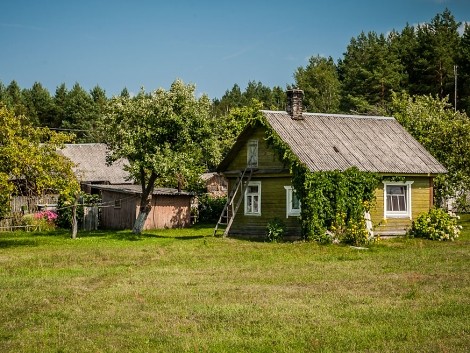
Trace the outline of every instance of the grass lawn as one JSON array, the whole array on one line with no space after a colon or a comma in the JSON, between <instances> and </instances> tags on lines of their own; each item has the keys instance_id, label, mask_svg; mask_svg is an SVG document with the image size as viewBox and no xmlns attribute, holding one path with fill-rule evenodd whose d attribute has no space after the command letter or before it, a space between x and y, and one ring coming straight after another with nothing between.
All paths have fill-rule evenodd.
<instances>
[{"instance_id":1,"label":"grass lawn","mask_svg":"<svg viewBox=\"0 0 470 353\"><path fill-rule=\"evenodd\" d=\"M462 219L463 233L457 242L442 242L403 238L382 241L366 250L342 246L323 246L305 242L274 244L211 237L212 227L148 232L137 238L126 232L99 232L79 234L79 239L71 240L65 232L46 233L0 233L0 352L355 352L468 352L470 345L470 216Z\"/></svg>"}]
</instances>

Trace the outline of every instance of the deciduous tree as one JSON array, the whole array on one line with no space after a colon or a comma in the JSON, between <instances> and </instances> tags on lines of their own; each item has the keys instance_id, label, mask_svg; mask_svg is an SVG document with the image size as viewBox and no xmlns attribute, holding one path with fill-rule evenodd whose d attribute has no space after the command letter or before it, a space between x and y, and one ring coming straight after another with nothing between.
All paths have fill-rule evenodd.
<instances>
[{"instance_id":1,"label":"deciduous tree","mask_svg":"<svg viewBox=\"0 0 470 353\"><path fill-rule=\"evenodd\" d=\"M48 190L64 194L77 192L78 184L72 170L72 163L56 152L57 148L61 147L66 142L70 141L70 136L60 133L53 132L46 128L39 128L32 126L25 116L18 115L4 106L0 106L0 151L0 216L4 216L8 212L10 196L14 193L26 193L30 195L39 195Z\"/></svg>"},{"instance_id":2,"label":"deciduous tree","mask_svg":"<svg viewBox=\"0 0 470 353\"><path fill-rule=\"evenodd\" d=\"M465 113L456 112L446 99L434 98L430 95L410 97L407 93L393 95L392 108L392 113L401 124L437 159L448 169L448 174L437 179L437 189L439 197L452 196L470 190L470 120Z\"/></svg>"},{"instance_id":3,"label":"deciduous tree","mask_svg":"<svg viewBox=\"0 0 470 353\"><path fill-rule=\"evenodd\" d=\"M180 184L197 176L206 169L209 164L215 165L218 158L218 152L212 132L209 117L211 103L205 95L197 99L194 94L195 89L194 85L185 85L181 80L176 80L168 91L161 88L148 95L142 90L136 97L132 98L122 96L113 98L110 103L109 110L105 118L105 133L108 145L111 151L110 160L115 160L121 158L127 158L130 164L130 170L135 179L141 184L142 190L140 205L140 211L132 232L140 233L151 208L149 198L156 183L162 185L172 184L177 180Z\"/></svg>"}]
</instances>

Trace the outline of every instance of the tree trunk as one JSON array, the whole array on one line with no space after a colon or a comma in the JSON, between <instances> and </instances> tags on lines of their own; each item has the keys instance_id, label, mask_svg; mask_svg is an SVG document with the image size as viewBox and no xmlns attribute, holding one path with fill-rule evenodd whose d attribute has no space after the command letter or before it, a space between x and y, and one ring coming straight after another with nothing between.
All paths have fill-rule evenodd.
<instances>
[{"instance_id":1,"label":"tree trunk","mask_svg":"<svg viewBox=\"0 0 470 353\"><path fill-rule=\"evenodd\" d=\"M77 235L77 227L78 229L77 220L77 213L78 195L75 199L72 210L72 232L71 237L72 239L76 239Z\"/></svg>"},{"instance_id":2,"label":"tree trunk","mask_svg":"<svg viewBox=\"0 0 470 353\"><path fill-rule=\"evenodd\" d=\"M141 199L140 203L139 214L134 224L132 232L135 234L141 234L144 227L145 222L150 212L151 208L151 200L153 188L157 175L153 171L148 181L147 185L145 185L145 173L143 168L140 169L142 192Z\"/></svg>"},{"instance_id":3,"label":"tree trunk","mask_svg":"<svg viewBox=\"0 0 470 353\"><path fill-rule=\"evenodd\" d=\"M136 219L132 232L135 234L141 234L145 224L145 222L149 214L151 209L151 206L152 205L148 204L144 206L141 205L140 208L138 217Z\"/></svg>"}]
</instances>

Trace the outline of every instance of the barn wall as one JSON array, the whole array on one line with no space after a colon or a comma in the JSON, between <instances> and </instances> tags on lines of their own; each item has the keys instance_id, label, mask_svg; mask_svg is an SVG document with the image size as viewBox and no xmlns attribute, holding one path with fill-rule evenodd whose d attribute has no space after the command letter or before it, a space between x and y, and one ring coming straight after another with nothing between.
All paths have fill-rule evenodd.
<instances>
[{"instance_id":1,"label":"barn wall","mask_svg":"<svg viewBox=\"0 0 470 353\"><path fill-rule=\"evenodd\" d=\"M152 209L145 223L144 228L146 230L150 229L173 228L178 228L190 226L191 196L187 195L154 195L152 199Z\"/></svg>"},{"instance_id":2,"label":"barn wall","mask_svg":"<svg viewBox=\"0 0 470 353\"><path fill-rule=\"evenodd\" d=\"M126 193L115 192L115 191L102 190L101 194L102 196L102 202L110 206L101 208L101 228L108 229L132 229L136 218L136 206L139 205L139 197L130 195ZM122 200L120 207L115 207L115 200Z\"/></svg>"}]
</instances>

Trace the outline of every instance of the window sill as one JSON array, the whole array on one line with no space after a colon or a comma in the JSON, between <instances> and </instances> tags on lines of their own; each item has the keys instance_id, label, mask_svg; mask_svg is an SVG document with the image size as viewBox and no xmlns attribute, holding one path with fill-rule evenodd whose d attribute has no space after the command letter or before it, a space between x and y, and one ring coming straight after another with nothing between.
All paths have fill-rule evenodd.
<instances>
[{"instance_id":1,"label":"window sill","mask_svg":"<svg viewBox=\"0 0 470 353\"><path fill-rule=\"evenodd\" d=\"M287 216L287 218L290 217L300 217L300 213L289 213Z\"/></svg>"},{"instance_id":2,"label":"window sill","mask_svg":"<svg viewBox=\"0 0 470 353\"><path fill-rule=\"evenodd\" d=\"M409 214L386 214L385 217L385 219L398 218L407 218L411 219L411 215Z\"/></svg>"}]
</instances>

